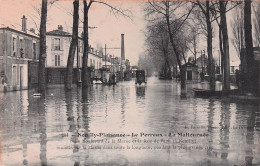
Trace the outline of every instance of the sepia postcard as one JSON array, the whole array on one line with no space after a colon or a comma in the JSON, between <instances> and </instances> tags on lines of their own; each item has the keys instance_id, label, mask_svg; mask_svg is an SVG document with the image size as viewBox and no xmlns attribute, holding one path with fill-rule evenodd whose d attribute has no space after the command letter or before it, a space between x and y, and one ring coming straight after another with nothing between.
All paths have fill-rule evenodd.
<instances>
[{"instance_id":1,"label":"sepia postcard","mask_svg":"<svg viewBox=\"0 0 260 166\"><path fill-rule=\"evenodd\" d=\"M0 165L5 166L73 166L248 166L256 166L260 164L260 2L251 0L241 1L212 1L200 0L196 1L172 0L41 0L0 0Z\"/></svg>"}]
</instances>

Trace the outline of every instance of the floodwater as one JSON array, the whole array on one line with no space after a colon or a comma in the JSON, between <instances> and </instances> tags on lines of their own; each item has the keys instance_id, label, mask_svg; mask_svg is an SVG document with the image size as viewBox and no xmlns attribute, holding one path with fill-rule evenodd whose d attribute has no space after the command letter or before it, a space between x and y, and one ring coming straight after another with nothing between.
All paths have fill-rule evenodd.
<instances>
[{"instance_id":1,"label":"floodwater","mask_svg":"<svg viewBox=\"0 0 260 166\"><path fill-rule=\"evenodd\" d=\"M147 86L135 86L134 81L120 83L115 86L94 85L87 90L82 91L76 87L70 92L65 92L63 86L53 86L48 88L46 97L32 97L33 91L26 91L10 92L0 95L1 99L1 158L2 165L48 165L53 166L60 165L64 166L79 165L91 165L113 166L121 165L146 166L207 165L260 165L260 104L247 101L232 100L228 98L217 99L213 98L209 99L195 98L189 89L186 97L181 97L179 84L174 81L161 81L156 78L149 78Z\"/></svg>"}]
</instances>

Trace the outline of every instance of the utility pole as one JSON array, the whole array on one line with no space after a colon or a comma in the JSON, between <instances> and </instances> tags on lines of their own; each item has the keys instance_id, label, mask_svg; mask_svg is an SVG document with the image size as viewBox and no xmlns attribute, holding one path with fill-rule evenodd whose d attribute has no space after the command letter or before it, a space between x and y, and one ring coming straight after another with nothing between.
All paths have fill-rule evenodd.
<instances>
[{"instance_id":1,"label":"utility pole","mask_svg":"<svg viewBox=\"0 0 260 166\"><path fill-rule=\"evenodd\" d=\"M106 43L105 46L105 69L107 67L106 62Z\"/></svg>"},{"instance_id":2,"label":"utility pole","mask_svg":"<svg viewBox=\"0 0 260 166\"><path fill-rule=\"evenodd\" d=\"M219 50L218 49L219 59L219 74L221 74L222 73L221 68L221 55Z\"/></svg>"},{"instance_id":3,"label":"utility pole","mask_svg":"<svg viewBox=\"0 0 260 166\"><path fill-rule=\"evenodd\" d=\"M122 49L120 48L107 48L105 43L105 48L102 49L105 49L105 68L106 66L106 50L109 49Z\"/></svg>"},{"instance_id":4,"label":"utility pole","mask_svg":"<svg viewBox=\"0 0 260 166\"><path fill-rule=\"evenodd\" d=\"M114 75L114 53L113 55L113 61L112 66L113 68L112 69Z\"/></svg>"}]
</instances>

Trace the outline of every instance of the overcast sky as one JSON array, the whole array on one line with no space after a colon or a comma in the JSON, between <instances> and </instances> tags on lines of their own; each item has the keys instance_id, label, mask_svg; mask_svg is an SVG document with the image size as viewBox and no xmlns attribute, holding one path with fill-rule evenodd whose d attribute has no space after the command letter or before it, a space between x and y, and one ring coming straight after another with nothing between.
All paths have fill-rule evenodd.
<instances>
[{"instance_id":1,"label":"overcast sky","mask_svg":"<svg viewBox=\"0 0 260 166\"><path fill-rule=\"evenodd\" d=\"M145 47L144 42L145 38L143 32L145 28L145 22L142 9L143 4L139 1L131 2L123 0L110 2L108 3L116 7L131 10L132 21L128 18L119 15L115 16L107 6L100 4L93 3L90 9L89 16L89 26L98 27L94 29L89 29L89 37L91 46L95 48L98 42L104 47L105 43L108 48L121 47L121 33L125 34L125 57L130 60L132 66L137 64L139 54L145 51ZM11 24L21 29L21 19L24 14L27 18L28 24L26 29L35 28L35 24L32 20L33 17L39 26L40 21L34 16L38 13L34 10L33 6L40 8L42 2L38 0L0 0L0 23L11 26ZM48 11L48 18L47 31L57 29L57 25L62 25L65 31L71 32L72 26L72 20L73 6L72 1L59 1L54 3ZM213 44L214 50L213 54L217 59L218 55L217 33L218 27L214 27L216 30L216 39ZM238 60L237 55L230 41L230 48L231 60L236 61ZM113 50L111 49L106 51L109 54L113 54L116 56L120 56L120 50ZM206 41L200 40L200 49L206 49ZM228 12L228 22L229 28L232 14L232 12ZM83 21L83 13L81 9L80 13L81 17L81 21ZM231 30L229 30L229 37L232 38ZM83 24L80 22L81 32ZM83 5L80 0L80 9Z\"/></svg>"},{"instance_id":2,"label":"overcast sky","mask_svg":"<svg viewBox=\"0 0 260 166\"><path fill-rule=\"evenodd\" d=\"M115 16L107 6L101 4L93 3L90 9L89 16L89 26L98 27L94 29L89 29L89 35L90 44L95 48L97 43L103 44L103 48L107 44L107 48L121 48L121 34L124 33L125 35L125 55L127 59L129 59L132 65L136 65L138 60L138 54L144 51L144 36L142 30L144 29L145 25L144 19L141 8L141 2L127 2L119 1L117 2L109 2L109 4L118 8L127 9L131 10L132 20L126 17L119 15ZM0 23L6 25L11 26L11 24L21 29L21 19L24 14L28 18L27 21L28 22L27 29L34 28L35 26L32 17L36 20L39 25L39 20L35 19L34 15L38 15L33 8L34 5L40 9L41 1L37 0L0 0ZM72 1L57 1L48 11L48 18L47 31L57 29L57 25L63 25L65 31L71 32L72 26L72 20L73 6ZM116 50L108 49L107 52L109 54L113 54L116 56L120 56L121 53L120 50ZM82 13L84 12L80 11L81 21L83 21ZM82 29L83 25L80 21L80 32ZM84 6L80 2L80 7Z\"/></svg>"}]
</instances>

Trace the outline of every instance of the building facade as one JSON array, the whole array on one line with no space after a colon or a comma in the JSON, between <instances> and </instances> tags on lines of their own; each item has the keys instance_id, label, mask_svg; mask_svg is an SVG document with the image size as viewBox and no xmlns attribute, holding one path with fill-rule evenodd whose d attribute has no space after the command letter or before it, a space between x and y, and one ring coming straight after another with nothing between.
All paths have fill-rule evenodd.
<instances>
[{"instance_id":1,"label":"building facade","mask_svg":"<svg viewBox=\"0 0 260 166\"><path fill-rule=\"evenodd\" d=\"M60 24L57 29L46 33L47 56L46 57L46 74L47 80L46 78L47 83L56 84L63 84L66 70L68 56L69 52L70 44L72 39L72 35L70 33L63 31L63 28ZM73 81L74 83L79 82L81 82L81 73L83 54L83 45L84 43L82 38L79 38L78 43L77 50L76 48L74 59ZM102 66L102 58L93 48L89 47L88 59L88 63L87 65L92 68L91 77L96 77L100 76L98 71Z\"/></svg>"},{"instance_id":2,"label":"building facade","mask_svg":"<svg viewBox=\"0 0 260 166\"><path fill-rule=\"evenodd\" d=\"M22 21L22 28L21 30L14 28L6 27L4 26L0 28L0 68L1 86L0 91L11 91L15 90L28 89L29 87L36 86L38 82L38 70L39 48L39 37L30 31L26 27L26 18L27 17L23 16Z\"/></svg>"}]
</instances>

